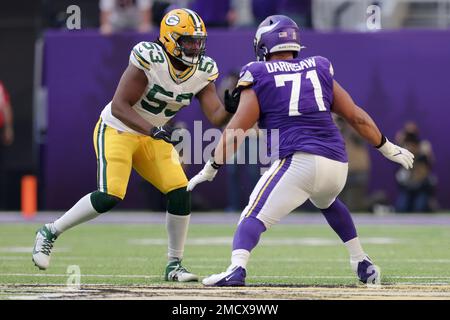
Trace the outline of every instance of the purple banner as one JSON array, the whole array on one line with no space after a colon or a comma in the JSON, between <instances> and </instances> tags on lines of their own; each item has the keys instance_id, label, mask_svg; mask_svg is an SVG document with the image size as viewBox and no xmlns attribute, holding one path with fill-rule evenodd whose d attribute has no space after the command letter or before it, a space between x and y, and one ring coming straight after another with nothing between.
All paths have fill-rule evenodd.
<instances>
[{"instance_id":1,"label":"purple banner","mask_svg":"<svg viewBox=\"0 0 450 320\"><path fill-rule=\"evenodd\" d=\"M419 125L421 136L432 143L436 159L434 170L439 179L438 198L443 207L450 208L450 175L447 170L450 159L450 149L446 145L444 129L450 125L449 117L450 93L447 77L450 73L450 31L398 31L373 33L322 33L304 32L301 40L307 48L302 52L302 56L323 55L333 62L335 77L352 96L357 104L364 108L373 117L387 137L393 140L395 134L407 120L414 120ZM111 100L120 77L127 64L131 48L139 41L156 39L157 34L147 35L129 33L119 34L104 38L95 31L77 32L58 32L52 31L45 34L45 79L48 90L48 132L43 165L45 190L44 205L46 210L68 209L83 195L96 189L96 162L92 139L93 130L102 109ZM208 35L207 54L217 61L221 77L254 59L252 45L254 31L211 30ZM371 190L385 190L392 202L395 198L397 189L394 174L398 166L391 163L374 150L372 151ZM134 174L130 182L123 208L145 209L148 202L148 195L139 178ZM221 172L214 184L199 187L197 192L203 192L216 208L223 208L227 205L224 193L224 172ZM191 128L193 120L204 120L203 128L210 127L196 102L176 116ZM188 178L200 170L202 166L197 165L187 168Z\"/></svg>"}]
</instances>

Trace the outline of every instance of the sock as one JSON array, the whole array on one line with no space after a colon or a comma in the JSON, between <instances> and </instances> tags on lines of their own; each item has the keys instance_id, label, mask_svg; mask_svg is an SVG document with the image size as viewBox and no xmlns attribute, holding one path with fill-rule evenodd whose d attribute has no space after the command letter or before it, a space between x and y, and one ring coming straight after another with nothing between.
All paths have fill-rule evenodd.
<instances>
[{"instance_id":1,"label":"sock","mask_svg":"<svg viewBox=\"0 0 450 320\"><path fill-rule=\"evenodd\" d=\"M246 266L250 257L250 253L248 250L242 249L237 249L232 251L231 264L233 266L239 266L245 269L246 269Z\"/></svg>"},{"instance_id":2,"label":"sock","mask_svg":"<svg viewBox=\"0 0 450 320\"><path fill-rule=\"evenodd\" d=\"M238 226L234 236L233 243L233 251L239 249L244 249L250 252L258 243L261 235L266 229L262 221L254 217L249 217L243 219Z\"/></svg>"},{"instance_id":3,"label":"sock","mask_svg":"<svg viewBox=\"0 0 450 320\"><path fill-rule=\"evenodd\" d=\"M166 215L166 228L168 232L168 254L169 262L176 260L180 260L183 258L184 248L185 243L187 235L190 218L190 214L188 215L174 215L167 212Z\"/></svg>"},{"instance_id":4,"label":"sock","mask_svg":"<svg viewBox=\"0 0 450 320\"><path fill-rule=\"evenodd\" d=\"M95 218L100 214L96 211L92 205L89 193L82 198L68 211L62 216L50 225L50 230L57 235L77 225Z\"/></svg>"},{"instance_id":5,"label":"sock","mask_svg":"<svg viewBox=\"0 0 450 320\"><path fill-rule=\"evenodd\" d=\"M345 205L337 198L328 209L321 209L321 210L328 223L341 239L344 243L348 241L357 237L356 229L349 211Z\"/></svg>"},{"instance_id":6,"label":"sock","mask_svg":"<svg viewBox=\"0 0 450 320\"><path fill-rule=\"evenodd\" d=\"M363 250L358 237L356 237L344 243L350 255L350 259L354 261L362 261L365 256L365 254Z\"/></svg>"}]
</instances>

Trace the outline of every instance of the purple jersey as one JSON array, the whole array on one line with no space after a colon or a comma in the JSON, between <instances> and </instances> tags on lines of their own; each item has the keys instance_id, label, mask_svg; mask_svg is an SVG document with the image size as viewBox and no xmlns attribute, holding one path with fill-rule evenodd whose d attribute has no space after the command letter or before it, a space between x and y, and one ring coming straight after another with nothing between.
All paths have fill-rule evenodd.
<instances>
[{"instance_id":1,"label":"purple jersey","mask_svg":"<svg viewBox=\"0 0 450 320\"><path fill-rule=\"evenodd\" d=\"M323 156L330 159L344 162L348 161L344 142L339 130L332 119L330 108L333 101L333 69L329 60L320 56L314 56L305 59L281 60L250 63L243 67L241 71L238 86L251 86L256 93L260 107L259 128L267 129L269 134L271 129L279 129L279 158L284 158L298 151ZM275 147L269 145L268 149L274 151ZM271 137L267 136L268 144Z\"/></svg>"}]
</instances>

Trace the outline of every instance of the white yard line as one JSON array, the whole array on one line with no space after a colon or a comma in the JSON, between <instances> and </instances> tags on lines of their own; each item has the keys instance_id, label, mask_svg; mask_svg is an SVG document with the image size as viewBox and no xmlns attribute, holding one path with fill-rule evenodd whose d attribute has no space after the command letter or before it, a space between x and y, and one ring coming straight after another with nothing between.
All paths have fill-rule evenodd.
<instances>
[{"instance_id":1,"label":"white yard line","mask_svg":"<svg viewBox=\"0 0 450 320\"><path fill-rule=\"evenodd\" d=\"M4 283L0 283L0 295L5 288L13 289L15 287L19 288L26 286L38 288L43 287L53 287L57 288L61 287L65 290L79 290L77 289L70 289L66 284L58 283L38 283L34 282L32 283L16 283L12 284ZM146 288L160 288L162 285L154 284L114 284L102 282L100 283L91 283L83 282L80 284L82 287L87 286L124 287L128 287L133 289ZM435 281L433 282L402 282L381 284L381 287L388 288L392 286L429 286L449 286L450 282ZM291 288L295 289L308 288L306 284L299 287L292 286L285 288L289 289ZM248 288L260 288L265 286L249 284ZM204 287L198 283L196 284L190 284L188 289L192 289L195 286ZM267 288L276 288L288 284L280 283L273 287L269 286ZM341 285L337 284L335 289L338 288L350 288L343 284ZM334 288L328 286L328 284L324 283L322 288ZM357 287L362 288L366 286L358 283ZM176 285L172 287L175 291L178 287ZM227 290L226 286L221 289ZM248 277L251 278L259 278L257 277ZM319 284L317 287L321 288ZM313 288L317 286L315 284ZM166 285L171 286L171 284ZM352 278L357 278L353 277L349 277Z\"/></svg>"},{"instance_id":2,"label":"white yard line","mask_svg":"<svg viewBox=\"0 0 450 320\"><path fill-rule=\"evenodd\" d=\"M313 237L300 237L296 238L281 238L261 239L261 245L264 246L300 245L307 246L328 246L341 245L340 240L331 238ZM189 238L185 244L189 246L217 246L230 245L233 241L232 237L203 237L199 238ZM361 240L363 244L397 244L406 242L411 243L411 241L407 239L400 239L385 237L367 237ZM163 245L167 245L167 238L136 238L134 239L129 239L128 243L132 245L142 245L146 246Z\"/></svg>"},{"instance_id":3,"label":"white yard line","mask_svg":"<svg viewBox=\"0 0 450 320\"><path fill-rule=\"evenodd\" d=\"M278 275L276 276L251 276L247 278L252 279L275 279L279 278L290 279L352 279L356 279L355 276L330 275L326 276L317 275L305 276L282 276ZM104 278L162 278L162 275L122 275L112 274L108 275L104 274L81 274L81 277ZM71 274L51 274L47 273L43 274L11 273L0 273L0 277L3 276L12 276L35 277L67 277ZM393 279L435 279L450 280L450 276L390 276L386 278Z\"/></svg>"},{"instance_id":4,"label":"white yard line","mask_svg":"<svg viewBox=\"0 0 450 320\"><path fill-rule=\"evenodd\" d=\"M322 259L310 258L312 259L304 258L285 258L267 259L255 257L252 258L252 262L337 262L348 263L348 259ZM377 263L385 261L391 263L431 263L448 264L450 263L450 259L407 259L399 258L401 259L387 258L376 258ZM111 256L96 256L92 257L80 256L58 256L55 260L105 260L110 260L114 258ZM187 258L186 260L193 262L229 262L229 257L219 258L208 258L205 257L201 258ZM27 261L31 259L30 256L9 256L0 256L0 261ZM123 260L130 261L137 261L146 262L151 261L151 257L128 257Z\"/></svg>"},{"instance_id":5,"label":"white yard line","mask_svg":"<svg viewBox=\"0 0 450 320\"><path fill-rule=\"evenodd\" d=\"M33 248L29 246L25 247L14 246L12 247L0 247L0 253L31 253L32 249ZM57 253L66 252L70 252L71 250L71 248L63 247L58 247L53 250L53 252L59 252Z\"/></svg>"},{"instance_id":6,"label":"white yard line","mask_svg":"<svg viewBox=\"0 0 450 320\"><path fill-rule=\"evenodd\" d=\"M54 260L90 260L88 261L95 260L110 260L114 258L111 256L96 256L92 257L82 256L59 256ZM11 261L20 260L30 260L31 262L31 252L30 250L29 255L25 256L0 256L0 261L5 260L13 260ZM128 258L123 258L123 260L132 261L141 261L143 262L150 261L150 257L126 257Z\"/></svg>"}]
</instances>

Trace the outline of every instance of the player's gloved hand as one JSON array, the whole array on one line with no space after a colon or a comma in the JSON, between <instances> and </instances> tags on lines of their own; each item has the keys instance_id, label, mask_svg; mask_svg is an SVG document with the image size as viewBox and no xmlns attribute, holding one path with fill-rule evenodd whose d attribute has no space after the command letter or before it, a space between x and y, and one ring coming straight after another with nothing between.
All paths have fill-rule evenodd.
<instances>
[{"instance_id":1,"label":"player's gloved hand","mask_svg":"<svg viewBox=\"0 0 450 320\"><path fill-rule=\"evenodd\" d=\"M150 131L150 136L155 139L159 140L163 140L168 143L175 144L179 141L176 142L172 141L172 134L174 130L175 132L175 128L172 127L167 125L163 125L165 126L153 127Z\"/></svg>"},{"instance_id":2,"label":"player's gloved hand","mask_svg":"<svg viewBox=\"0 0 450 320\"><path fill-rule=\"evenodd\" d=\"M414 155L406 149L398 146L392 143L386 138L383 136L381 145L376 147L386 158L392 161L400 164L406 169L411 169L413 166Z\"/></svg>"},{"instance_id":3,"label":"player's gloved hand","mask_svg":"<svg viewBox=\"0 0 450 320\"><path fill-rule=\"evenodd\" d=\"M191 191L194 189L197 184L207 181L212 181L216 175L220 166L211 160L209 160L205 165L203 169L195 176L191 178L187 186L187 191Z\"/></svg>"},{"instance_id":4,"label":"player's gloved hand","mask_svg":"<svg viewBox=\"0 0 450 320\"><path fill-rule=\"evenodd\" d=\"M239 88L234 88L230 95L229 89L225 90L224 94L224 98L225 110L230 113L234 114L236 111L238 107L240 99L240 95L241 91Z\"/></svg>"}]
</instances>

